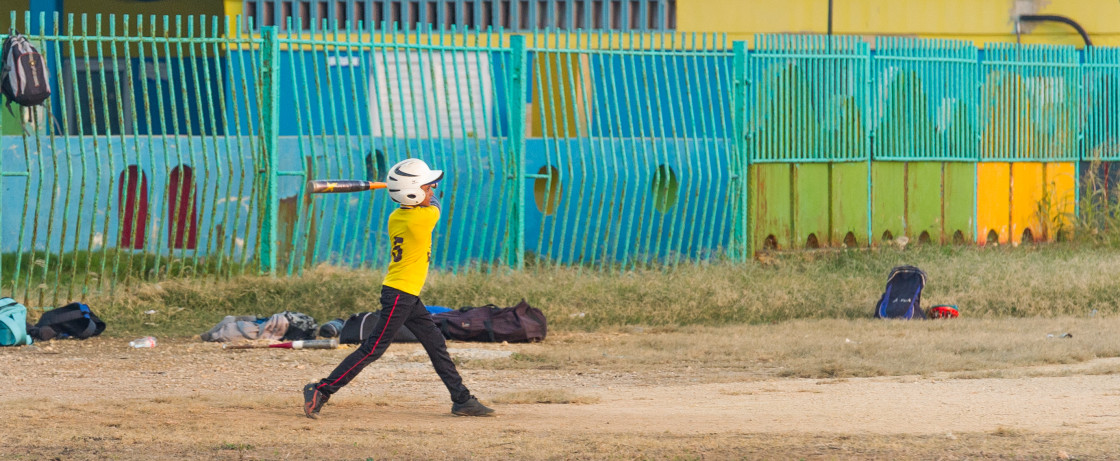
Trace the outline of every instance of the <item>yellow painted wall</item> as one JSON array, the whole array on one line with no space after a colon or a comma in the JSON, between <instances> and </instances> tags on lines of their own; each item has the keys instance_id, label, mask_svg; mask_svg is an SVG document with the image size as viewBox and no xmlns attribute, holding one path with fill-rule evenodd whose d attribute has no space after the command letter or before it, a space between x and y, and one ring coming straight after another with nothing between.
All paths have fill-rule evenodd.
<instances>
[{"instance_id":1,"label":"yellow painted wall","mask_svg":"<svg viewBox=\"0 0 1120 461\"><path fill-rule=\"evenodd\" d=\"M1058 238L1058 232L1063 231L1068 234L1072 232L1073 219L1075 207L1076 186L1075 182L1076 174L1076 164L1072 162L1057 162L1046 164L1045 175L1047 206L1049 213L1049 221L1045 224L1048 241Z\"/></svg>"},{"instance_id":2,"label":"yellow painted wall","mask_svg":"<svg viewBox=\"0 0 1120 461\"><path fill-rule=\"evenodd\" d=\"M1011 175L1011 168L1008 162L984 162L977 165L977 241L982 244L986 242L989 232L993 230L997 233L999 243L1009 243L1009 232L1010 202L1009 196Z\"/></svg>"},{"instance_id":3,"label":"yellow painted wall","mask_svg":"<svg viewBox=\"0 0 1120 461\"><path fill-rule=\"evenodd\" d=\"M984 243L990 230L995 230L999 236L999 243L1020 244L1025 229L1030 229L1034 242L1054 240L1058 227L1070 231L1074 209L1076 166L1071 162L1042 163L1038 162L983 162L977 166L977 203L978 243Z\"/></svg>"},{"instance_id":4,"label":"yellow painted wall","mask_svg":"<svg viewBox=\"0 0 1120 461\"><path fill-rule=\"evenodd\" d=\"M1037 162L1018 162L1011 164L1011 174L1010 233L1009 237L1012 243L1016 244L1021 243L1024 231L1029 229L1033 240L1038 241L1044 237L1039 210L1039 204L1044 194L1044 164Z\"/></svg>"},{"instance_id":5,"label":"yellow painted wall","mask_svg":"<svg viewBox=\"0 0 1120 461\"><path fill-rule=\"evenodd\" d=\"M1022 14L1045 14L1065 16L1081 24L1096 46L1120 46L1120 1L1112 0L833 0L833 33L847 35L896 35L971 41L979 45L989 42L1015 43L1016 39L1014 18ZM826 33L828 25L828 0L678 0L677 24L680 31L728 32L733 40L751 40L755 33ZM1083 41L1073 28L1059 23L1022 23L1021 43L1063 44L1081 46Z\"/></svg>"}]
</instances>

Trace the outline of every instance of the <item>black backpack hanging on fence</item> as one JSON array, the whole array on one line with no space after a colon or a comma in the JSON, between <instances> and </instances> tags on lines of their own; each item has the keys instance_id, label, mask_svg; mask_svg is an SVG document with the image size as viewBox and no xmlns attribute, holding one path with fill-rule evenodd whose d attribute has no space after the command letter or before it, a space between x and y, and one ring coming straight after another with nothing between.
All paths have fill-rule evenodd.
<instances>
[{"instance_id":1,"label":"black backpack hanging on fence","mask_svg":"<svg viewBox=\"0 0 1120 461\"><path fill-rule=\"evenodd\" d=\"M433 315L433 319L440 328L445 338L463 341L502 342L534 342L544 340L547 334L547 322L543 312L523 300L513 307L500 308L492 304L481 307L464 307L458 310Z\"/></svg>"},{"instance_id":2,"label":"black backpack hanging on fence","mask_svg":"<svg viewBox=\"0 0 1120 461\"><path fill-rule=\"evenodd\" d=\"M104 331L106 324L97 316L93 313L87 305L77 302L44 312L42 316L36 324L28 327L28 334L38 340L61 339L71 337L83 339L98 335Z\"/></svg>"},{"instance_id":3,"label":"black backpack hanging on fence","mask_svg":"<svg viewBox=\"0 0 1120 461\"><path fill-rule=\"evenodd\" d=\"M880 318L891 318L910 319L915 318L926 319L925 313L920 306L920 297L926 281L926 274L918 268L913 266L898 266L891 270L884 293L876 304L875 317Z\"/></svg>"},{"instance_id":4,"label":"black backpack hanging on fence","mask_svg":"<svg viewBox=\"0 0 1120 461\"><path fill-rule=\"evenodd\" d=\"M14 102L22 106L34 106L42 104L51 94L45 61L42 56L31 44L27 38L12 28L8 37L4 40L2 51L0 55L0 92L7 100L8 111L13 113L10 103Z\"/></svg>"}]
</instances>

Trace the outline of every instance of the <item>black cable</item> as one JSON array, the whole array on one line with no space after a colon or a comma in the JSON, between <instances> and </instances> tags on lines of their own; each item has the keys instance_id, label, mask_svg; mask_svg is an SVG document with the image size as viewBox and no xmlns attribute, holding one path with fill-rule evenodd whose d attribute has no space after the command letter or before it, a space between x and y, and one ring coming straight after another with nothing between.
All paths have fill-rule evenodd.
<instances>
[{"instance_id":1,"label":"black cable","mask_svg":"<svg viewBox=\"0 0 1120 461\"><path fill-rule=\"evenodd\" d=\"M1021 21L1034 22L1047 22L1045 21L1059 22L1073 27L1081 36L1084 41L1086 46L1093 46L1088 34L1077 22L1065 16L1053 15L1022 15L1017 18Z\"/></svg>"}]
</instances>

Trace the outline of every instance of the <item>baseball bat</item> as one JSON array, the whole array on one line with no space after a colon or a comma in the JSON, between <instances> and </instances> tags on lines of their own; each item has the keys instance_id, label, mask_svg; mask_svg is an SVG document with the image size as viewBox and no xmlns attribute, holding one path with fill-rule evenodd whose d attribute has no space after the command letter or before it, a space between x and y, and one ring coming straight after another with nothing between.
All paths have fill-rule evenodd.
<instances>
[{"instance_id":1,"label":"baseball bat","mask_svg":"<svg viewBox=\"0 0 1120 461\"><path fill-rule=\"evenodd\" d=\"M330 193L341 193L366 191L378 189L383 189L387 187L386 183L360 180L311 180L307 182L307 189L311 194Z\"/></svg>"},{"instance_id":2,"label":"baseball bat","mask_svg":"<svg viewBox=\"0 0 1120 461\"><path fill-rule=\"evenodd\" d=\"M295 341L273 344L251 344L229 345L223 345L223 349L241 349L264 348L306 349L337 349L339 345L338 339L321 339L319 340L309 340Z\"/></svg>"}]
</instances>

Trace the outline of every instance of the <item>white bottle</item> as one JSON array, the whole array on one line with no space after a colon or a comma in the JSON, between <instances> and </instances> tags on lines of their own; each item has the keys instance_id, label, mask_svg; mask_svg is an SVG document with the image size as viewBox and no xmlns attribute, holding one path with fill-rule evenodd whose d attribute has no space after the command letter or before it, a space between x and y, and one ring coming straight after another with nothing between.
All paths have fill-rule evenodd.
<instances>
[{"instance_id":1,"label":"white bottle","mask_svg":"<svg viewBox=\"0 0 1120 461\"><path fill-rule=\"evenodd\" d=\"M156 338L151 336L147 336L142 338L136 339L129 343L131 347L136 348L150 348L156 346Z\"/></svg>"}]
</instances>

